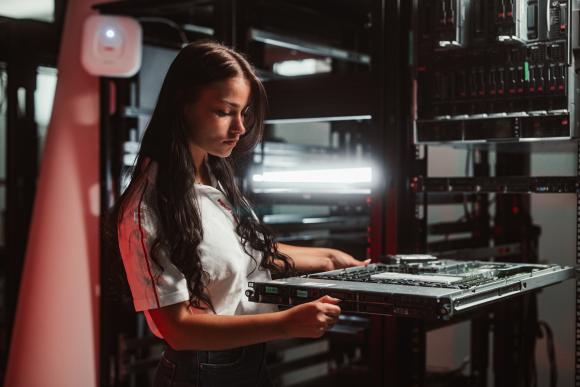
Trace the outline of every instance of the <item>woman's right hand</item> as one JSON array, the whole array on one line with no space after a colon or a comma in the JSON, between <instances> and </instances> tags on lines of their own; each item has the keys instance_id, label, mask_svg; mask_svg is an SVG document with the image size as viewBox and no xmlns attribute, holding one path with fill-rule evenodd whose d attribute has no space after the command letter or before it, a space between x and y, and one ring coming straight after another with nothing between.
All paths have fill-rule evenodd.
<instances>
[{"instance_id":1,"label":"woman's right hand","mask_svg":"<svg viewBox=\"0 0 580 387\"><path fill-rule=\"evenodd\" d=\"M317 338L322 336L337 320L341 310L338 304L341 300L328 296L324 296L316 300L295 306L282 312L285 315L282 321L284 332L289 337L294 337Z\"/></svg>"}]
</instances>

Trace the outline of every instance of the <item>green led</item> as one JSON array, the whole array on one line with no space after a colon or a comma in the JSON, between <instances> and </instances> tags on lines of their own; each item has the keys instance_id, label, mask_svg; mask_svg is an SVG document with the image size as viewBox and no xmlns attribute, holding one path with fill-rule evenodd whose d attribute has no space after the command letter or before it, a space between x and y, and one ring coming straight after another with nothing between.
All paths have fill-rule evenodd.
<instances>
[{"instance_id":1,"label":"green led","mask_svg":"<svg viewBox=\"0 0 580 387\"><path fill-rule=\"evenodd\" d=\"M524 79L525 81L529 81L529 64L526 60L526 62L524 62Z\"/></svg>"},{"instance_id":2,"label":"green led","mask_svg":"<svg viewBox=\"0 0 580 387\"><path fill-rule=\"evenodd\" d=\"M269 294L278 294L278 288L274 287L266 286L265 288L265 292Z\"/></svg>"},{"instance_id":3,"label":"green led","mask_svg":"<svg viewBox=\"0 0 580 387\"><path fill-rule=\"evenodd\" d=\"M297 297L306 298L308 298L308 291L302 290L297 290L296 295L297 293Z\"/></svg>"}]
</instances>

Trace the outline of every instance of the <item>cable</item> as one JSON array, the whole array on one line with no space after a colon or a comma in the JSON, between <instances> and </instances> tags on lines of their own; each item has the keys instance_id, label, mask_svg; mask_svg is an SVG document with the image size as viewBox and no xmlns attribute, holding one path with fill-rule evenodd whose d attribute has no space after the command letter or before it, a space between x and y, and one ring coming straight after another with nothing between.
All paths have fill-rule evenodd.
<instances>
[{"instance_id":1,"label":"cable","mask_svg":"<svg viewBox=\"0 0 580 387\"><path fill-rule=\"evenodd\" d=\"M165 24L177 30L183 46L187 45L189 43L189 39L188 39L184 29L182 26L172 20L166 18L158 17L140 17L136 19L141 22L145 22L160 23Z\"/></svg>"},{"instance_id":2,"label":"cable","mask_svg":"<svg viewBox=\"0 0 580 387\"><path fill-rule=\"evenodd\" d=\"M543 321L538 321L538 334L540 339L546 336L546 346L548 357L550 369L550 387L557 387L557 368L555 350L552 330L548 324ZM544 332L542 334L542 327Z\"/></svg>"},{"instance_id":3,"label":"cable","mask_svg":"<svg viewBox=\"0 0 580 387\"><path fill-rule=\"evenodd\" d=\"M462 193L463 201L464 215L457 219L456 222L466 221L467 223L473 219L472 213L469 209L468 204L468 193ZM473 155L474 149L468 149L466 157L465 170L465 176L469 178L470 172L470 167L472 157L473 159ZM491 205L495 204L497 196L496 194L492 199L487 201L486 207L487 211ZM443 236L446 241L449 240L449 232Z\"/></svg>"}]
</instances>

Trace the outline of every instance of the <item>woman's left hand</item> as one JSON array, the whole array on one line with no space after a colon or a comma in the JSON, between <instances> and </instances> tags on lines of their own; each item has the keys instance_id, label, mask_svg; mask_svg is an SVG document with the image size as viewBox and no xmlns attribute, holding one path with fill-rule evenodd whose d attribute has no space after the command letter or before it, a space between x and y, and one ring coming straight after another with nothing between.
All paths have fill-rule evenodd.
<instances>
[{"instance_id":1,"label":"woman's left hand","mask_svg":"<svg viewBox=\"0 0 580 387\"><path fill-rule=\"evenodd\" d=\"M356 259L350 255L342 251L334 249L325 249L326 258L330 260L329 269L327 270L333 270L351 267L356 266L365 266L369 264L371 260L369 259L364 261L360 261Z\"/></svg>"},{"instance_id":2,"label":"woman's left hand","mask_svg":"<svg viewBox=\"0 0 580 387\"><path fill-rule=\"evenodd\" d=\"M304 247L278 243L277 245L280 252L289 256L293 261L296 271L306 273L321 272L357 266L367 266L370 262L370 258L364 261L360 261L348 254L337 249L316 247Z\"/></svg>"}]
</instances>

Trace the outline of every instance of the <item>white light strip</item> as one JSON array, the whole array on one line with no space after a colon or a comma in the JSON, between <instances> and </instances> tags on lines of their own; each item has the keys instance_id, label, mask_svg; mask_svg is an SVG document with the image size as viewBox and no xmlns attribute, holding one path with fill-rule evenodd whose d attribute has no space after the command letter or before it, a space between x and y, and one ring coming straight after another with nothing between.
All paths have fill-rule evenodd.
<instances>
[{"instance_id":1,"label":"white light strip","mask_svg":"<svg viewBox=\"0 0 580 387\"><path fill-rule=\"evenodd\" d=\"M189 31L203 34L211 36L215 35L214 34L214 29L208 27L191 24L185 24L181 27L183 27L183 29Z\"/></svg>"},{"instance_id":2,"label":"white light strip","mask_svg":"<svg viewBox=\"0 0 580 387\"><path fill-rule=\"evenodd\" d=\"M3 16L13 18L20 18L31 19L49 22L54 21L54 0L0 0L0 16Z\"/></svg>"},{"instance_id":3,"label":"white light strip","mask_svg":"<svg viewBox=\"0 0 580 387\"><path fill-rule=\"evenodd\" d=\"M250 33L253 40L266 44L317 55L324 56L328 56L333 58L352 61L365 64L370 64L371 59L369 55L315 43L302 41L288 37L283 37L279 35L256 29L251 29Z\"/></svg>"},{"instance_id":4,"label":"white light strip","mask_svg":"<svg viewBox=\"0 0 580 387\"><path fill-rule=\"evenodd\" d=\"M465 140L457 139L459 140L439 141L421 141L417 140L415 144L428 145L441 145L446 144L463 145L478 144L489 145L493 146L498 145L502 146L505 145L514 145L520 143L530 143L543 142L547 144L560 142L561 141L568 141L574 137L570 136L568 137L549 137L533 138L521 137L517 138L515 137L503 139L496 139L492 138L488 139L472 140Z\"/></svg>"},{"instance_id":5,"label":"white light strip","mask_svg":"<svg viewBox=\"0 0 580 387\"><path fill-rule=\"evenodd\" d=\"M252 192L256 194L273 195L301 195L306 198L312 195L367 195L371 194L371 188L347 189L340 188L333 186L328 186L323 189L321 188L314 189L310 188L253 188Z\"/></svg>"},{"instance_id":6,"label":"white light strip","mask_svg":"<svg viewBox=\"0 0 580 387\"><path fill-rule=\"evenodd\" d=\"M311 170L287 171L265 172L260 175L253 175L253 181L256 182L295 183L318 183L327 184L331 183L340 184L371 183L372 179L372 171L370 167L364 168L331 169Z\"/></svg>"},{"instance_id":7,"label":"white light strip","mask_svg":"<svg viewBox=\"0 0 580 387\"><path fill-rule=\"evenodd\" d=\"M308 59L296 60L290 60L274 63L273 69L274 73L288 77L297 76L310 75L320 73L326 73L332 70L330 62L331 61L309 58Z\"/></svg>"},{"instance_id":8,"label":"white light strip","mask_svg":"<svg viewBox=\"0 0 580 387\"><path fill-rule=\"evenodd\" d=\"M300 123L325 122L336 121L362 120L369 120L373 117L370 115L356 115L354 116L345 116L323 117L301 118L275 119L265 120L265 124L277 124Z\"/></svg>"}]
</instances>

